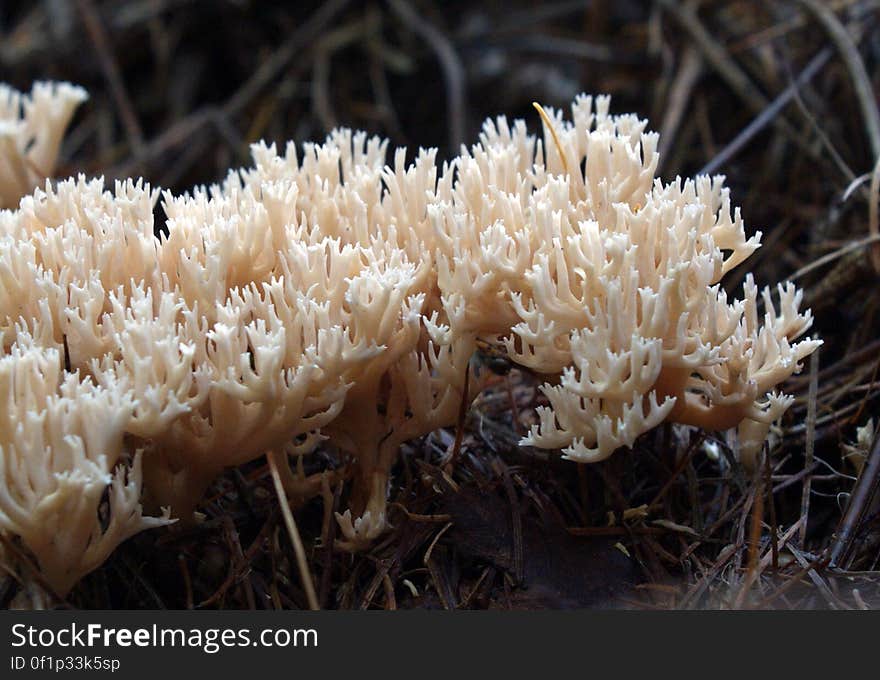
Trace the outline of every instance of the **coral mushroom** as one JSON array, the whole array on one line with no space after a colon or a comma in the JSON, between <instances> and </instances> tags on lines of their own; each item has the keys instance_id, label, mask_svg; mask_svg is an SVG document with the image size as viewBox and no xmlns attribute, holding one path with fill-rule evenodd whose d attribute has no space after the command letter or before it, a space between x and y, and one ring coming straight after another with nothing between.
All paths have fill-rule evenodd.
<instances>
[{"instance_id":1,"label":"coral mushroom","mask_svg":"<svg viewBox=\"0 0 880 680\"><path fill-rule=\"evenodd\" d=\"M110 192L101 180L69 179L17 198L51 168L62 130L83 92L63 86L37 86L29 103L6 91L5 161L1 200L19 209L0 212L0 377L0 525L34 556L47 581L62 595L128 535L168 520L143 518L139 504L141 475L150 502L188 520L211 482L222 470L266 456L300 458L328 438L353 482L348 509L338 515L344 549L364 548L386 527L386 494L400 445L453 423L481 385L469 359L482 341L503 346L510 360L545 377L543 405L523 442L584 462L602 460L664 420L718 430L738 427L740 456L754 461L771 424L792 401L777 390L820 342L801 338L813 320L800 310L801 294L791 283L760 292L747 275L742 299L729 299L720 280L759 248L760 232L749 239L720 177L665 183L655 177L657 137L636 116L610 116L608 97L578 97L570 120L542 109L544 137L529 135L524 122L486 121L478 143L438 170L434 151L420 151L409 165L400 149L386 166L387 142L342 129L303 149L253 146L254 167L231 172L223 183L179 196L164 194L165 228L157 239L152 211L160 194L139 181L117 182ZM291 494L307 488L301 466L284 470ZM35 140L22 146L10 136L13 129ZM103 494L109 486L108 515L100 521Z\"/></svg>"}]
</instances>

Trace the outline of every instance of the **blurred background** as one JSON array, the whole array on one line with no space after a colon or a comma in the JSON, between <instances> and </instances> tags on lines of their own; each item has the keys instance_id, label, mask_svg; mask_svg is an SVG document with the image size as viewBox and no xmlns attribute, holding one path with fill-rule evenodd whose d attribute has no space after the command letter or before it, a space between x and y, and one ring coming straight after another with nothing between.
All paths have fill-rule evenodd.
<instances>
[{"instance_id":1,"label":"blurred background","mask_svg":"<svg viewBox=\"0 0 880 680\"><path fill-rule=\"evenodd\" d=\"M810 370L794 380L789 390L799 397L779 435L779 465L774 471L777 521L790 523L800 516L802 481L809 475L813 502L804 549L849 549L851 562L874 570L878 557L876 504L851 508L860 471L843 460L856 432L877 410L879 274L872 261L877 225L869 210L880 176L880 120L877 94L880 81L880 2L868 0L614 0L470 2L430 0L331 0L323 3L232 0L4 0L0 5L0 79L26 91L35 79L67 80L86 87L92 98L79 109L66 139L59 175L83 172L112 178L139 175L173 192L222 179L229 168L249 164L248 144L255 141L320 140L333 126L351 126L389 137L394 145L439 147L441 160L474 141L486 116L523 117L534 131L540 124L531 102L566 108L578 92L611 94L613 112L640 114L661 134L659 175L667 180L700 172L724 173L749 229L764 231L764 246L747 264L761 285L795 277L817 318L816 331L827 341L813 370L814 393L809 394ZM581 487L609 485L608 467L581 473ZM860 514L844 547L835 532L857 509ZM813 441L819 462L803 473L805 441ZM739 291L745 271L733 271L724 285ZM601 493L592 513L602 518ZM662 581L651 564L647 580ZM640 493L623 481L624 495ZM713 474L698 467L695 476Z\"/></svg>"}]
</instances>

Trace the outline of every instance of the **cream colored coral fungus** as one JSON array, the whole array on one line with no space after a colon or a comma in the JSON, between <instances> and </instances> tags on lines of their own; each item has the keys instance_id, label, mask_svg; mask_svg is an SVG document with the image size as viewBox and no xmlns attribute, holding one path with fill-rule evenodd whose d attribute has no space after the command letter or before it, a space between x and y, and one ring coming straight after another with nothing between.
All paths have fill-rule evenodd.
<instances>
[{"instance_id":1,"label":"cream colored coral fungus","mask_svg":"<svg viewBox=\"0 0 880 680\"><path fill-rule=\"evenodd\" d=\"M748 276L743 300L729 300L719 281L759 246L760 232L749 239L720 177L665 183L655 178L657 134L645 132L646 122L630 115L610 116L608 97L580 97L573 103L571 123L557 113L545 114L545 138L528 135L522 122L487 121L479 143L456 159L454 188L429 208L437 232L439 284L452 327L504 343L513 362L557 378L541 388L550 405L538 408L539 420L522 442L544 448L562 448L565 457L582 462L601 460L666 419L714 430L739 426L741 456L752 459L762 445L771 421L779 417L791 401L774 391L820 343L809 338L795 342L811 325L811 315L797 311L802 295L790 284L779 287L776 303L769 288L762 293L763 321L759 318L757 288Z\"/></svg>"},{"instance_id":2,"label":"cream colored coral fungus","mask_svg":"<svg viewBox=\"0 0 880 680\"><path fill-rule=\"evenodd\" d=\"M106 190L101 179L87 180L82 176L46 186L23 198L16 211L0 211L0 332L4 332L7 346L16 339L15 327L20 320L26 327L39 318L40 332L53 342L64 346L68 365L75 369L87 369L89 362L111 350L112 335L104 331L105 314L119 308L111 304L110 293L122 294L141 284L162 290L157 253L158 244L153 234L153 207L158 194L141 182L116 182L112 191Z\"/></svg>"},{"instance_id":3,"label":"cream colored coral fungus","mask_svg":"<svg viewBox=\"0 0 880 680\"><path fill-rule=\"evenodd\" d=\"M10 208L18 203L19 198L29 193L54 172L64 133L76 109L88 97L84 89L66 83L37 82L29 94L23 94L4 84L0 84L0 208Z\"/></svg>"},{"instance_id":4,"label":"cream colored coral fungus","mask_svg":"<svg viewBox=\"0 0 880 680\"><path fill-rule=\"evenodd\" d=\"M386 142L342 129L331 134L323 145L306 144L301 159L290 144L281 157L273 147L255 146L255 167L232 176L212 193L215 200L267 194L266 186L276 189L287 181L295 187L295 208L286 211L293 230L288 232L287 243L313 243L329 238L339 241L344 263L335 251L328 252L325 263L310 261L300 246L290 245L279 255L286 278L298 277L329 304L328 311L357 337L378 347L373 357L349 373L351 385L340 413L321 428L321 434L354 461L350 508L338 516L343 535L341 547L355 549L368 545L386 526L386 496L392 467L403 443L455 422L463 398L473 338L453 335L442 320L433 262L433 233L426 210L438 184L433 152L422 151L407 165L402 149L395 153L392 167L385 165Z\"/></svg>"},{"instance_id":5,"label":"cream colored coral fungus","mask_svg":"<svg viewBox=\"0 0 880 680\"><path fill-rule=\"evenodd\" d=\"M351 481L346 510L338 515L344 549L363 549L385 529L388 486L402 444L454 423L481 385L469 362L479 340L502 345L513 362L546 376L545 400L524 442L585 462L601 460L665 420L711 429L738 428L740 454L748 462L760 450L770 425L791 402L779 389L820 342L802 336L811 324L810 312L800 312L801 293L790 283L760 292L749 275L741 299L728 297L720 280L758 249L760 234L748 237L720 177L665 183L656 177L657 139L636 116L611 116L608 97L575 100L570 121L542 109L544 136L531 135L524 122L487 121L476 144L439 169L433 151L419 151L410 163L401 148L386 160L387 142L345 130L333 131L322 144L253 147L254 167L230 172L223 183L181 195L163 194L164 228L157 239L153 214L159 193L142 182L75 179L47 184L0 214L0 383L8 400L0 409L0 525L35 557L47 580L62 594L133 531L165 521L143 519L138 505L141 473L149 502L189 520L212 480L224 469L268 456L299 461L322 440L339 453L340 477ZM41 176L57 149L57 134L30 123ZM63 128L78 94L58 86L50 119ZM301 465L283 470L291 494L308 488ZM100 507L109 484L109 524ZM35 89L34 102L44 102L48 91ZM21 187L6 183L9 197Z\"/></svg>"},{"instance_id":6,"label":"cream colored coral fungus","mask_svg":"<svg viewBox=\"0 0 880 680\"><path fill-rule=\"evenodd\" d=\"M103 563L118 544L141 530L169 523L167 516L152 518L142 516L140 501L141 481L141 453L132 453L129 466L124 463L123 437L135 405L131 391L104 388L63 370L61 352L56 348L43 348L34 344L24 332L0 362L0 532L19 541L24 550L34 558L46 582L63 598L80 578Z\"/></svg>"},{"instance_id":7,"label":"cream colored coral fungus","mask_svg":"<svg viewBox=\"0 0 880 680\"><path fill-rule=\"evenodd\" d=\"M371 507L384 506L385 484L375 484L374 477L386 479L397 454L378 456L380 441L396 442L378 424L387 419L381 402L390 372L422 343L424 302L433 288L429 255L408 228L413 211L424 216L425 195L407 189L413 183L420 189L433 183L433 156L427 154L412 168L384 169L384 144L342 131L332 134L324 145L306 145L301 162L292 146L280 157L274 147L254 146L255 168L230 174L225 183L181 198L165 197L168 233L162 240L159 254L163 276L194 311L187 313L186 333L206 337L205 352L195 357L211 376L209 399L156 438L162 452L147 456L148 487L153 488L150 461L181 459L164 467L186 477L201 469L219 473L218 461L237 465L269 451L288 449L299 456L318 440L328 436L358 461L354 496L373 499ZM434 404L418 403L416 411L430 410ZM305 443L292 447L294 438L306 435ZM355 438L347 435L357 423Z\"/></svg>"}]
</instances>

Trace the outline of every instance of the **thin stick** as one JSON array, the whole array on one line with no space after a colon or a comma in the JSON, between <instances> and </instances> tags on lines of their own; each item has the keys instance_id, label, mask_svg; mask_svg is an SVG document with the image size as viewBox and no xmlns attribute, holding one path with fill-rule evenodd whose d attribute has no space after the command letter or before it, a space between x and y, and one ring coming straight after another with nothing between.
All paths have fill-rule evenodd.
<instances>
[{"instance_id":1,"label":"thin stick","mask_svg":"<svg viewBox=\"0 0 880 680\"><path fill-rule=\"evenodd\" d=\"M194 607L194 602L191 578L187 564L186 557L182 554L178 554L178 565L180 569L184 584L185 590L185 596L186 608L191 611Z\"/></svg>"},{"instance_id":2,"label":"thin stick","mask_svg":"<svg viewBox=\"0 0 880 680\"><path fill-rule=\"evenodd\" d=\"M324 514L321 537L324 554L324 565L320 585L320 605L326 603L329 596L333 569L333 548L337 524L333 521L334 514L338 509L342 491L342 483L338 483L331 494L330 490L329 481L325 475L322 481L322 495L324 506Z\"/></svg>"},{"instance_id":3,"label":"thin stick","mask_svg":"<svg viewBox=\"0 0 880 680\"><path fill-rule=\"evenodd\" d=\"M514 575L517 585L522 585L524 580L523 543L522 517L520 511L518 498L509 471L508 467L502 467L499 462L495 467L497 472L501 473L504 488L510 504L512 519L513 541L513 557Z\"/></svg>"},{"instance_id":4,"label":"thin stick","mask_svg":"<svg viewBox=\"0 0 880 680\"><path fill-rule=\"evenodd\" d=\"M778 571L779 542L778 539L778 527L775 509L775 501L773 493L772 480L772 467L770 463L770 457L769 452L765 447L764 456L765 477L764 488L767 496L766 501L769 510L770 530L772 562L773 570Z\"/></svg>"},{"instance_id":5,"label":"thin stick","mask_svg":"<svg viewBox=\"0 0 880 680\"><path fill-rule=\"evenodd\" d=\"M311 610L316 611L320 609L311 574L308 568L304 546L294 518L287 499L278 469L276 458L277 452L271 451L266 455L271 472L275 489L289 536L293 545L303 587Z\"/></svg>"},{"instance_id":6,"label":"thin stick","mask_svg":"<svg viewBox=\"0 0 880 680\"><path fill-rule=\"evenodd\" d=\"M808 394L808 405L805 441L805 469L809 469L813 466L814 460L815 437L817 402L818 375L819 355L820 347L810 357L810 380ZM799 543L803 547L805 543L808 521L812 475L808 473L804 478L801 505L801 515L804 519L800 530Z\"/></svg>"},{"instance_id":7,"label":"thin stick","mask_svg":"<svg viewBox=\"0 0 880 680\"><path fill-rule=\"evenodd\" d=\"M878 155L872 174L869 195L869 238L874 239L880 239L880 225L878 225L878 202L880 202L880 155ZM876 273L880 274L880 244L875 242L871 250L871 262Z\"/></svg>"},{"instance_id":8,"label":"thin stick","mask_svg":"<svg viewBox=\"0 0 880 680\"><path fill-rule=\"evenodd\" d=\"M880 485L880 435L875 440L870 453L864 465L853 490L839 529L835 533L830 553L830 565L846 569L850 566L855 537L858 533L866 515L875 501Z\"/></svg>"},{"instance_id":9,"label":"thin stick","mask_svg":"<svg viewBox=\"0 0 880 680\"><path fill-rule=\"evenodd\" d=\"M439 540L454 524L453 522L448 522L435 536L432 541L423 557L423 564L427 566L432 554L434 548L436 544Z\"/></svg>"}]
</instances>

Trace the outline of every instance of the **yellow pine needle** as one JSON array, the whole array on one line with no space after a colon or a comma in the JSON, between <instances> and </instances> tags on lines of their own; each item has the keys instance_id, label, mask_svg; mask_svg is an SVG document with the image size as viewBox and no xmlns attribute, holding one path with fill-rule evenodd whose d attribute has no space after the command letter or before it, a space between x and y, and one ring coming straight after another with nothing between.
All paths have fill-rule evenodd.
<instances>
[{"instance_id":1,"label":"yellow pine needle","mask_svg":"<svg viewBox=\"0 0 880 680\"><path fill-rule=\"evenodd\" d=\"M566 174L570 174L565 156L554 126L549 116L540 104L534 101L532 105L538 112L541 117L543 122L549 131L559 154L564 170Z\"/></svg>"}]
</instances>

